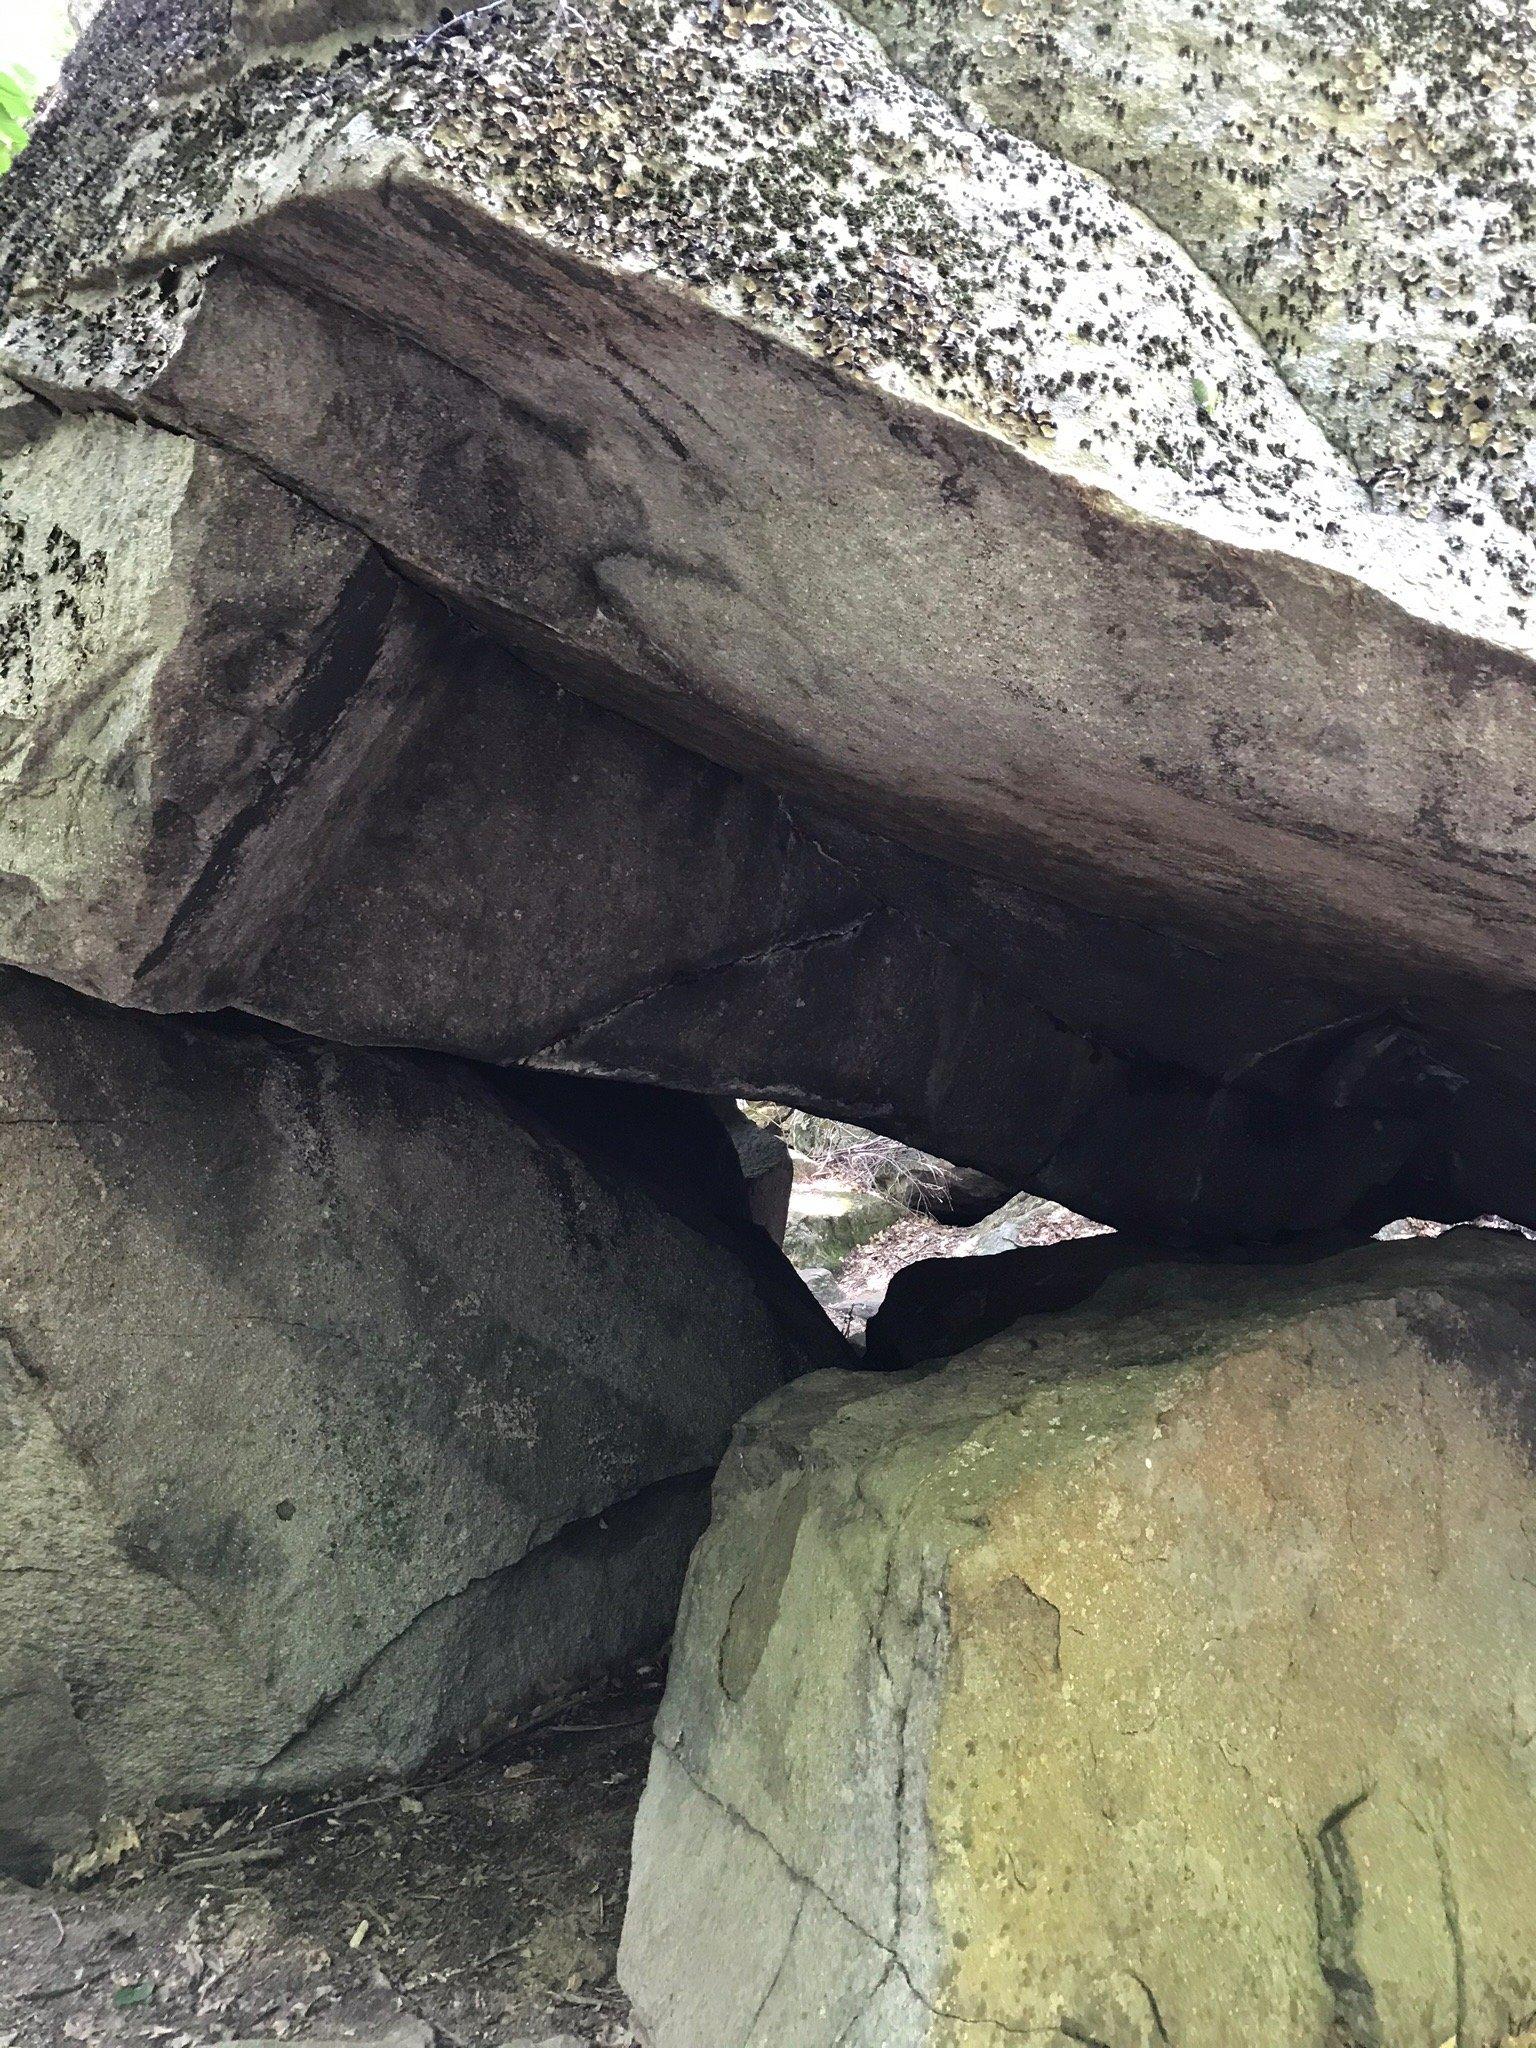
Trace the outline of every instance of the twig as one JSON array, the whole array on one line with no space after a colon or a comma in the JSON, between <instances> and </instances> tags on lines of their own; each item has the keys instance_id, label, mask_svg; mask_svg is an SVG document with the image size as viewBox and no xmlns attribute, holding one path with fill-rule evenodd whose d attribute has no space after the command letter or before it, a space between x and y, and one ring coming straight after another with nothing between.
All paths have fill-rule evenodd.
<instances>
[{"instance_id":1,"label":"twig","mask_svg":"<svg viewBox=\"0 0 1536 2048\"><path fill-rule=\"evenodd\" d=\"M478 1764L501 1761L501 1753L534 1734L544 1732L549 1724L581 1703L596 1704L605 1693L612 1695L613 1686L600 1684L550 1702L533 1710L515 1725L503 1729L481 1748L468 1753L427 1783L423 1781L422 1790L433 1790L452 1781Z\"/></svg>"},{"instance_id":2,"label":"twig","mask_svg":"<svg viewBox=\"0 0 1536 2048\"><path fill-rule=\"evenodd\" d=\"M274 1844L254 1844L208 1852L193 1852L172 1861L167 1867L168 1873L174 1875L181 1872L196 1872L249 1863L276 1862L285 1854L281 1846Z\"/></svg>"},{"instance_id":3,"label":"twig","mask_svg":"<svg viewBox=\"0 0 1536 2048\"><path fill-rule=\"evenodd\" d=\"M15 1994L18 2000L24 2002L46 2002L91 1988L105 1979L108 1973L105 1969L100 1969L88 1976L82 1976L70 1984L24 1991Z\"/></svg>"},{"instance_id":4,"label":"twig","mask_svg":"<svg viewBox=\"0 0 1536 2048\"><path fill-rule=\"evenodd\" d=\"M55 1925L58 1936L55 1946L55 1951L64 1945L66 1937L63 1922L57 1911L53 1906L49 1905L47 1910Z\"/></svg>"},{"instance_id":5,"label":"twig","mask_svg":"<svg viewBox=\"0 0 1536 2048\"><path fill-rule=\"evenodd\" d=\"M521 1942L495 1949L461 1964L448 1967L444 1970L415 1974L402 1980L400 1988L407 1991L416 1989L429 1982L444 1983L520 1953L525 1944Z\"/></svg>"},{"instance_id":6,"label":"twig","mask_svg":"<svg viewBox=\"0 0 1536 2048\"><path fill-rule=\"evenodd\" d=\"M528 1731L543 1736L581 1733L610 1732L640 1727L655 1719L654 1713L646 1713L620 1722L595 1724L556 1722L541 1728Z\"/></svg>"},{"instance_id":7,"label":"twig","mask_svg":"<svg viewBox=\"0 0 1536 2048\"><path fill-rule=\"evenodd\" d=\"M305 1813L272 1823L269 1832L276 1833L298 1827L319 1819L333 1817L375 1805L397 1801L402 1795L403 1787L396 1787L386 1792L362 1796L313 1809Z\"/></svg>"}]
</instances>

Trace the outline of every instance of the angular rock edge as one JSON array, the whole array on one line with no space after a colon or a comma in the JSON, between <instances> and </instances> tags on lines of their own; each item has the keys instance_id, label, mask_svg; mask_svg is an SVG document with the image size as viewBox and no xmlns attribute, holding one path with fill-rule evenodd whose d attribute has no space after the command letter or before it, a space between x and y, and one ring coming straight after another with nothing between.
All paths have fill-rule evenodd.
<instances>
[{"instance_id":1,"label":"angular rock edge","mask_svg":"<svg viewBox=\"0 0 1536 2048\"><path fill-rule=\"evenodd\" d=\"M689 1576L641 1819L619 1972L653 2048L948 2048L1015 2039L1305 2048L1326 2037L1414 2048L1515 2037L1536 2007L1536 1901L1520 1844L1533 1824L1531 1524L1536 1258L1521 1239L1467 1229L1434 1242L1375 1246L1301 1271L1151 1269L1110 1283L1087 1308L1031 1319L932 1373L883 1382L824 1374L771 1398L739 1427Z\"/></svg>"},{"instance_id":2,"label":"angular rock edge","mask_svg":"<svg viewBox=\"0 0 1536 2048\"><path fill-rule=\"evenodd\" d=\"M975 1139L996 1107L850 1101L847 1083L774 1074L775 1043L731 1074L697 1047L722 984L653 983L648 1014L605 1010L544 1050L592 1070L778 1092L862 1117L1157 1234L1253 1238L1368 1225L1397 1209L1522 1211L1531 1165L1517 1141L1529 1050L1525 660L1491 644L1517 620L1463 617L1466 592L1419 529L1376 511L1188 260L1090 178L1027 146L967 129L829 10L808 4L737 35L707 10L594 9L556 21L535 6L363 45L245 9L221 37L218 9L109 13L5 195L11 364L66 404L122 408L240 449L556 676L730 762L942 856L940 885L978 901L942 904L931 938L1019 957L1067 931L1092 954L1078 1008L1104 1000L1107 950L1125 944L1148 968L1062 1056L1114 1076L1104 1052L1132 1056L1110 1112L1180 1161L1164 1213L1145 1169L1115 1170L1092 1102L1051 1127L989 1155ZM1156 1070L1174 980L1190 1021L1172 1065L1201 1042L1206 976L1249 1003L1241 1030L1187 1075ZM1273 1098L1355 1117L1274 1156L1263 1127ZM879 973L892 958L857 918L809 928L847 972ZM903 906L924 888L908 860L865 839L860 859ZM1050 967L1029 964L1029 1031L1051 1039ZM1369 593L1403 573L1434 631ZM639 182L611 154L617 118L646 146ZM1272 1213L1240 1214L1244 1188L1286 1183ZM287 993L240 998L307 1024ZM726 998L752 1014L753 960ZM1088 928L1050 892L1093 901ZM1484 563L1468 603L1487 600L1498 572Z\"/></svg>"}]
</instances>

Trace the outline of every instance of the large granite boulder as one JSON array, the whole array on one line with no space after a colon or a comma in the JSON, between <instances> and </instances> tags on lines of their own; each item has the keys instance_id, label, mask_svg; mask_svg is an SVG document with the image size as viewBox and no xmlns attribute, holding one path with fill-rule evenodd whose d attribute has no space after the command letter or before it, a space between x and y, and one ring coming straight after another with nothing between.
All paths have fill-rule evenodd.
<instances>
[{"instance_id":1,"label":"large granite boulder","mask_svg":"<svg viewBox=\"0 0 1536 2048\"><path fill-rule=\"evenodd\" d=\"M1536 1696L1535 1259L1514 1234L1464 1230L1436 1241L1374 1246L1304 1270L1148 1268L1111 1279L1082 1307L1029 1320L925 1377L813 1376L771 1398L742 1425L716 1486L714 1522L691 1567L638 1835L620 1971L652 2048L996 2048L1015 2040L1128 2048L1436 2048L1503 2043L1536 2011Z\"/></svg>"},{"instance_id":2,"label":"large granite boulder","mask_svg":"<svg viewBox=\"0 0 1536 2048\"><path fill-rule=\"evenodd\" d=\"M345 1051L251 1024L192 1025L106 1008L12 972L0 984L0 1142L6 1209L0 1279L0 1860L34 1877L104 1808L323 1783L404 1768L666 1634L712 1468L739 1413L805 1363L783 1299L761 1283L764 1256L804 1296L775 1249L723 1201L694 1214L711 1169L701 1164L678 1202L577 1131L574 1141L491 1072L439 1057ZM699 1106L734 1172L729 1139Z\"/></svg>"},{"instance_id":3,"label":"large granite boulder","mask_svg":"<svg viewBox=\"0 0 1536 2048\"><path fill-rule=\"evenodd\" d=\"M5 616L18 681L1 826L0 932L11 955L117 1001L183 1010L235 1004L337 1039L410 1043L691 1087L782 1091L975 1160L1156 1235L1249 1238L1379 1222L1407 1208L1446 1214L1521 1205L1525 1149L1493 1175L1468 1122L1519 1134L1519 1098L1431 1037L1392 1027L1320 985L1276 983L1146 931L972 878L814 811L549 682L406 584L354 534L220 449L98 413L69 417L16 393L0 499L15 572Z\"/></svg>"},{"instance_id":4,"label":"large granite boulder","mask_svg":"<svg viewBox=\"0 0 1536 2048\"><path fill-rule=\"evenodd\" d=\"M1372 1226L1394 1214L1530 1210L1530 638L1523 534L1447 499L1427 522L1371 497L1221 293L1145 215L1057 154L964 121L821 0L762 7L512 4L442 24L433 9L118 1L97 20L50 115L0 193L0 358L41 402L4 407L0 434L48 444L5 468L22 590L6 630L52 642L72 616L32 602L56 526L118 593L88 652L28 653L49 691L18 709L7 774L29 822L6 841L0 955L155 1008L244 1007L347 1039L402 1041L824 1108L1156 1238L1245 1241ZM246 550L226 587L214 545L248 515L185 521L174 563L76 528L126 535L192 443L210 488L287 488L293 544ZM79 505L66 473L82 438L147 452L118 503ZM245 609L271 620L274 654L231 692L215 641ZM136 801L97 789L84 719L132 736ZM134 575L151 610L197 574L204 594L185 629L134 637ZM366 635L328 625L343 562L371 605ZM198 689L217 707L205 760L182 760ZM88 833L72 845L81 759ZM90 917L67 910L88 870Z\"/></svg>"},{"instance_id":5,"label":"large granite boulder","mask_svg":"<svg viewBox=\"0 0 1536 2048\"><path fill-rule=\"evenodd\" d=\"M1489 540L1519 561L1536 521L1536 332L1536 42L1526 10L1487 0L1444 6L1382 6L1356 0L1251 0L1242 7L1192 0L847 0L905 66L957 102L1097 173L1171 233L1249 321L1289 385L1355 465L1378 501L1432 511L1453 531L1475 518L1474 559Z\"/></svg>"},{"instance_id":6,"label":"large granite boulder","mask_svg":"<svg viewBox=\"0 0 1536 2048\"><path fill-rule=\"evenodd\" d=\"M571 678L734 765L843 802L927 850L1149 910L1226 941L1295 924L1320 960L1398 953L1427 973L1520 969L1524 758L1533 632L1517 563L1375 507L1228 303L1172 241L1088 174L1027 144L970 130L904 78L831 6L795 0L755 27L708 6L513 7L351 50L298 50L230 77L185 66L182 31L221 9L133 5L102 15L72 89L29 153L6 240L8 366L72 402L123 407L240 448ZM124 66L159 73L150 113L124 102ZM1480 774L1455 778L1457 749L1480 753Z\"/></svg>"}]
</instances>

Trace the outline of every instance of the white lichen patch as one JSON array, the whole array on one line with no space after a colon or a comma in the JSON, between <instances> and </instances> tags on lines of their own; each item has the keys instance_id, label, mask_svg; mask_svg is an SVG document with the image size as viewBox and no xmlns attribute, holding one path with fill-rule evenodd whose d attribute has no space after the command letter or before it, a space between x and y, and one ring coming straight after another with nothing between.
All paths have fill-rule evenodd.
<instances>
[{"instance_id":1,"label":"white lichen patch","mask_svg":"<svg viewBox=\"0 0 1536 2048\"><path fill-rule=\"evenodd\" d=\"M895 55L946 96L1099 173L1181 242L1256 329L1286 380L1358 469L1377 503L1433 516L1447 545L1481 577L1490 558L1528 595L1536 484L1536 16L1519 0L957 0L849 0Z\"/></svg>"},{"instance_id":2,"label":"white lichen patch","mask_svg":"<svg viewBox=\"0 0 1536 2048\"><path fill-rule=\"evenodd\" d=\"M376 43L311 66L285 58L168 106L94 195L43 178L12 231L10 269L19 282L6 351L18 370L35 375L83 346L80 301L59 310L61 287L196 254L293 199L413 170L518 233L627 275L649 277L920 405L939 408L1010 440L1034 460L1105 488L1138 516L1184 524L1229 544L1290 553L1374 585L1420 616L1514 646L1536 645L1528 594L1536 584L1536 556L1523 536L1480 505L1443 503L1423 522L1368 492L1228 301L1177 244L1094 175L1023 139L962 121L947 103L895 72L873 40L819 0L745 6L519 2L441 32ZM1448 381L1415 402L1451 395L1459 434L1478 463L1497 462L1512 431L1478 381ZM69 146L67 120L51 141L61 161ZM153 293L144 288L133 318L145 322ZM112 344L122 374L122 323Z\"/></svg>"}]
</instances>

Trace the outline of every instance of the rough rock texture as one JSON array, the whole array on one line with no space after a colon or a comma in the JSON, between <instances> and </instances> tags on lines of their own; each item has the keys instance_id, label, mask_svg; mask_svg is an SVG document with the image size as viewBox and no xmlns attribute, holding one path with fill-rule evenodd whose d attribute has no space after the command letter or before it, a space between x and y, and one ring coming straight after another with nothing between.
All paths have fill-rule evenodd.
<instances>
[{"instance_id":1,"label":"rough rock texture","mask_svg":"<svg viewBox=\"0 0 1536 2048\"><path fill-rule=\"evenodd\" d=\"M334 687L346 702L322 732L307 723L306 655L338 639L274 554L272 589L216 588L208 609L265 607L293 669L257 678L201 783L170 710L197 699L195 620L149 699L111 684L125 648L106 635L80 717L129 721L136 803L90 790L77 852L65 771L82 750L46 700L10 743L35 802L0 905L0 954L155 1007L234 1004L346 1039L402 1041L826 1109L1153 1237L1257 1241L1425 1215L1531 1211L1531 642L1515 533L1442 509L1425 524L1378 505L1181 248L1093 177L1021 140L968 128L827 5L793 0L759 22L735 8L518 4L445 27L403 6L288 9L120 0L100 19L2 198L0 356L29 386L74 409L132 416L52 428L149 450L128 495L211 442L234 477L262 471L402 624ZM35 489L27 561L79 523L42 453L6 467L9 490ZM32 659L51 676L86 674L45 607ZM88 849L91 923L43 917ZM465 639L394 577L425 587L518 654ZM267 777L261 811L220 812L226 782ZM278 691L308 740L269 732L263 692ZM22 440L48 412L10 400L0 434ZM405 622L429 641L402 693Z\"/></svg>"},{"instance_id":2,"label":"rough rock texture","mask_svg":"<svg viewBox=\"0 0 1536 2048\"><path fill-rule=\"evenodd\" d=\"M83 1850L110 1799L109 1789L77 1718L67 1685L54 1664L10 1645L0 1660L0 1785L0 1873L38 1884L47 1880L57 1857Z\"/></svg>"},{"instance_id":3,"label":"rough rock texture","mask_svg":"<svg viewBox=\"0 0 1536 2048\"><path fill-rule=\"evenodd\" d=\"M748 1191L748 1214L777 1245L783 1245L795 1175L794 1162L788 1146L777 1132L748 1118L733 1098L720 1098L713 1106L730 1138Z\"/></svg>"},{"instance_id":4,"label":"rough rock texture","mask_svg":"<svg viewBox=\"0 0 1536 2048\"><path fill-rule=\"evenodd\" d=\"M973 134L903 81L831 9L800 1L744 37L708 8L513 9L464 35L410 40L303 69L296 56L179 100L134 145L131 178L105 183L89 75L36 146L10 240L15 291L5 356L30 381L138 410L238 446L374 536L414 572L656 722L734 763L843 800L929 849L1080 886L1110 877L1127 899L1228 937L1285 916L1334 960L1387 949L1448 972L1520 973L1523 735L1531 621L1492 551L1453 564L1427 527L1377 511L1230 309L1175 246L1088 176L1017 141ZM227 237L297 291L200 259ZM179 267L104 299L79 281L169 260ZM386 330L410 333L432 356L418 371Z\"/></svg>"},{"instance_id":5,"label":"rough rock texture","mask_svg":"<svg viewBox=\"0 0 1536 2048\"><path fill-rule=\"evenodd\" d=\"M0 1754L0 1838L9 1864L29 1871L79 1829L81 1808L322 1782L410 1765L564 1682L666 1635L684 1559L702 1521L704 1477L742 1408L799 1368L800 1355L734 1243L763 1238L748 1225L685 1219L633 1175L565 1139L489 1074L446 1059L330 1049L267 1029L150 1020L11 974L0 988L0 1122L8 1218L0 1261L0 1726L31 1731Z\"/></svg>"},{"instance_id":6,"label":"rough rock texture","mask_svg":"<svg viewBox=\"0 0 1536 2048\"><path fill-rule=\"evenodd\" d=\"M410 726L412 702L446 657L450 621L389 571L374 548L241 461L205 444L100 414L75 420L12 396L0 502L0 905L6 956L120 1002L155 988L163 1005L205 997L209 966L245 957L291 907L292 892Z\"/></svg>"},{"instance_id":7,"label":"rough rock texture","mask_svg":"<svg viewBox=\"0 0 1536 2048\"><path fill-rule=\"evenodd\" d=\"M887 1380L818 1375L771 1399L743 1424L717 1485L714 1521L690 1574L638 1841L620 1973L654 2048L1002 2048L1014 2039L1123 2048L1493 2045L1536 2012L1536 1880L1525 1846L1536 1823L1532 1398L1536 1388L1536 1262L1512 1234L1462 1231L1432 1243L1379 1245L1303 1271L1148 1269L1113 1280L1083 1308L1031 1320L930 1375Z\"/></svg>"},{"instance_id":8,"label":"rough rock texture","mask_svg":"<svg viewBox=\"0 0 1536 2048\"><path fill-rule=\"evenodd\" d=\"M5 951L116 999L182 1009L234 1003L339 1039L431 1044L488 1058L787 1096L844 1111L1158 1234L1259 1238L1403 1213L1519 1206L1529 1174L1521 1145L1493 1183L1462 1187L1463 1162L1488 1163L1465 1134L1476 1117L1507 1135L1527 1121L1495 1082L1470 1085L1443 1038L1408 1033L1316 985L1275 983L1134 927L971 878L805 808L548 682L399 582L356 537L216 449L101 415L68 418L22 398L2 487L19 560L96 563L118 605L75 622L69 590L24 577L7 615L39 687L17 693L0 912ZM321 568L338 561L366 601L306 618L292 547L275 547L272 522L285 513ZM168 525L163 485L191 465L198 483Z\"/></svg>"},{"instance_id":9,"label":"rough rock texture","mask_svg":"<svg viewBox=\"0 0 1536 2048\"><path fill-rule=\"evenodd\" d=\"M442 665L407 746L290 898L267 951L251 949L205 983L199 1001L231 1001L328 1036L445 1045L483 1057L808 1102L1043 1185L1082 1205L1101 1192L1118 1220L1243 1235L1329 1226L1364 1203L1380 1222L1410 1206L1391 1187L1412 1161L1439 1175L1448 1102L1434 1060L1367 1019L1365 1048L1324 991L1274 989L1189 959L1187 1013L1154 1007L1136 932L993 889L986 903L901 848L828 821L530 673L483 640ZM1254 1068L1257 1086L1303 1097L1288 1120L1257 1133L1241 1097L1224 1107L1223 1067L1246 1060L1256 1032L1331 1036L1342 1021L1338 1057L1329 1046L1299 1076ZM1126 1171L1128 1099L1157 1174ZM1394 1069L1431 1065L1427 1086L1394 1085ZM1154 1069L1127 1051L1157 1030ZM1499 1128L1519 1129L1497 1093Z\"/></svg>"},{"instance_id":10,"label":"rough rock texture","mask_svg":"<svg viewBox=\"0 0 1536 2048\"><path fill-rule=\"evenodd\" d=\"M1198 0L982 0L849 0L849 12L869 24L903 63L947 95L1100 175L1170 232L1253 325L1289 385L1362 473L1378 502L1434 510L1453 528L1473 512L1483 515L1473 554L1507 522L1496 544L1518 560L1536 521L1536 341L1531 321L1536 272L1536 44L1529 10L1487 0L1442 7L1357 0L1253 0L1241 7Z\"/></svg>"}]
</instances>

